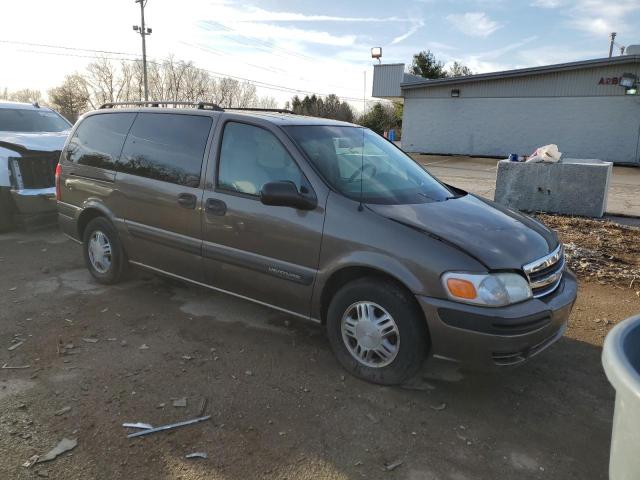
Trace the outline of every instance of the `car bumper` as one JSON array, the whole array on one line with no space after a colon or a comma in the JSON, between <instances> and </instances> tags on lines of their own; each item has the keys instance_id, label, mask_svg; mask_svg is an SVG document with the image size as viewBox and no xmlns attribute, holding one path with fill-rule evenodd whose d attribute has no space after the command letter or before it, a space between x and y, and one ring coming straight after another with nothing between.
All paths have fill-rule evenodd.
<instances>
[{"instance_id":1,"label":"car bumper","mask_svg":"<svg viewBox=\"0 0 640 480\"><path fill-rule=\"evenodd\" d=\"M18 213L23 215L44 214L50 214L55 215L56 209L55 186L50 188L34 189L12 189L11 194Z\"/></svg>"},{"instance_id":2,"label":"car bumper","mask_svg":"<svg viewBox=\"0 0 640 480\"><path fill-rule=\"evenodd\" d=\"M509 306L496 308L473 306L435 298L419 296L417 298L425 315L430 333L432 356L483 369L519 364L536 355L562 337L565 331L570 313L577 295L577 282L573 273L568 270L564 274L560 285L553 293L544 297Z\"/></svg>"}]
</instances>

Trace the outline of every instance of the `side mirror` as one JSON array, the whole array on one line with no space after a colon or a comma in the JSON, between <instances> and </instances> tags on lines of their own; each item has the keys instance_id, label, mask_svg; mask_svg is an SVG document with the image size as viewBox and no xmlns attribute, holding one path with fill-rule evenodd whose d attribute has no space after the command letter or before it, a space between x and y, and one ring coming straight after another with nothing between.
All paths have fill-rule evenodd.
<instances>
[{"instance_id":1,"label":"side mirror","mask_svg":"<svg viewBox=\"0 0 640 480\"><path fill-rule=\"evenodd\" d=\"M274 206L285 206L305 210L311 210L317 207L317 201L314 195L310 194L303 194L299 192L295 184L290 181L276 181L265 183L262 187L260 194L260 199L263 204Z\"/></svg>"}]
</instances>

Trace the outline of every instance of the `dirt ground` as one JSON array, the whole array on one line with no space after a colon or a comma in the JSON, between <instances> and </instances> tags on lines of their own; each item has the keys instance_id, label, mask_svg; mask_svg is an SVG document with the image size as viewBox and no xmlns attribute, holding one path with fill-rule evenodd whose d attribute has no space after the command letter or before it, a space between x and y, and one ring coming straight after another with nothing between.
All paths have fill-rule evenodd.
<instances>
[{"instance_id":1,"label":"dirt ground","mask_svg":"<svg viewBox=\"0 0 640 480\"><path fill-rule=\"evenodd\" d=\"M365 478L462 480L467 479L606 479L614 394L603 373L600 361L602 338L615 323L640 310L640 300L634 288L581 281L579 297L565 338L522 367L492 374L464 371L431 361L410 385L393 388L371 385L346 375L334 359L320 327L234 298L138 273L121 285L106 288L93 282L83 266L80 247L53 230L27 234L15 233L0 236L0 363L8 367L29 365L27 369L0 369L0 479L109 479L354 479ZM157 426L198 416L204 397L210 420L175 431L128 439L122 422L146 422ZM50 451L62 438L77 439L78 447L52 461L27 468L21 465L32 456ZM208 459L185 459L186 453L206 451ZM172 401L186 396L187 407L173 407ZM403 462L393 470L384 466Z\"/></svg>"}]
</instances>

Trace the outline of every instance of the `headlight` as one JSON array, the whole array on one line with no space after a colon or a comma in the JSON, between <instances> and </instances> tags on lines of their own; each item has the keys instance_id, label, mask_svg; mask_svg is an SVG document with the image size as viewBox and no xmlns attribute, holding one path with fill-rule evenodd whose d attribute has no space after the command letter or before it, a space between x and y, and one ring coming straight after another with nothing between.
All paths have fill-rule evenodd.
<instances>
[{"instance_id":1,"label":"headlight","mask_svg":"<svg viewBox=\"0 0 640 480\"><path fill-rule=\"evenodd\" d=\"M445 290L450 298L455 301L486 306L498 307L516 303L531 298L532 294L528 281L520 274L512 273L477 274L473 273L447 272L441 277Z\"/></svg>"}]
</instances>

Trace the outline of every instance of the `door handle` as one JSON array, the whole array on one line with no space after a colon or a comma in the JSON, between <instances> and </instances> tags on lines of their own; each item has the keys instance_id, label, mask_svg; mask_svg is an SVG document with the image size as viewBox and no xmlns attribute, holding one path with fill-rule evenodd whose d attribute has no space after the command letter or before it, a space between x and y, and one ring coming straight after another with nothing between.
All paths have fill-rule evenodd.
<instances>
[{"instance_id":1,"label":"door handle","mask_svg":"<svg viewBox=\"0 0 640 480\"><path fill-rule=\"evenodd\" d=\"M178 204L184 208L193 209L195 209L197 201L197 199L195 195L187 193L182 193L178 195Z\"/></svg>"},{"instance_id":2,"label":"door handle","mask_svg":"<svg viewBox=\"0 0 640 480\"><path fill-rule=\"evenodd\" d=\"M205 211L209 214L220 216L224 216L226 213L227 207L225 202L221 200L212 198L207 198L205 205Z\"/></svg>"}]
</instances>

